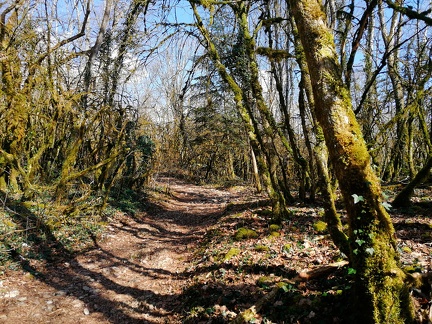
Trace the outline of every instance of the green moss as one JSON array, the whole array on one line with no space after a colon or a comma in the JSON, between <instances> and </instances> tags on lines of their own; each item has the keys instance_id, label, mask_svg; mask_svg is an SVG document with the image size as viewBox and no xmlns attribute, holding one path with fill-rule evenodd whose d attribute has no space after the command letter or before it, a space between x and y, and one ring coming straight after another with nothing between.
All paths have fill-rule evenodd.
<instances>
[{"instance_id":1,"label":"green moss","mask_svg":"<svg viewBox=\"0 0 432 324\"><path fill-rule=\"evenodd\" d=\"M258 237L258 233L255 231L247 228L241 227L243 228L239 228L235 234L234 238L238 241L247 239L256 238Z\"/></svg>"},{"instance_id":2,"label":"green moss","mask_svg":"<svg viewBox=\"0 0 432 324\"><path fill-rule=\"evenodd\" d=\"M410 322L413 318L413 307L405 282L406 274L399 267L397 261L398 256L396 251L390 247L388 243L391 239L382 232L373 227L370 232L374 234L368 245L373 248L373 253L367 256L363 255L364 263L360 275L360 279L357 283L360 292L359 296L362 296L358 302L363 304L370 299L374 304L373 308L369 310L362 310L367 313L371 311L368 316L374 319L378 323L401 323Z\"/></svg>"},{"instance_id":3,"label":"green moss","mask_svg":"<svg viewBox=\"0 0 432 324\"><path fill-rule=\"evenodd\" d=\"M227 204L226 207L226 211L229 211L234 209L235 205L233 202L231 202Z\"/></svg>"},{"instance_id":4,"label":"green moss","mask_svg":"<svg viewBox=\"0 0 432 324\"><path fill-rule=\"evenodd\" d=\"M421 272L421 268L417 266L413 265L410 265L403 268L403 269L406 273L410 273Z\"/></svg>"},{"instance_id":5,"label":"green moss","mask_svg":"<svg viewBox=\"0 0 432 324\"><path fill-rule=\"evenodd\" d=\"M327 229L327 224L323 221L318 221L313 224L313 226L314 230L318 232L318 233L322 233L326 231Z\"/></svg>"},{"instance_id":6,"label":"green moss","mask_svg":"<svg viewBox=\"0 0 432 324\"><path fill-rule=\"evenodd\" d=\"M265 216L263 217L269 216L269 217L273 215L273 214L272 210L268 209L263 209L256 212L256 213L261 216Z\"/></svg>"},{"instance_id":7,"label":"green moss","mask_svg":"<svg viewBox=\"0 0 432 324\"><path fill-rule=\"evenodd\" d=\"M408 246L404 246L403 248L402 246L402 251L406 253L411 253L412 251Z\"/></svg>"},{"instance_id":8,"label":"green moss","mask_svg":"<svg viewBox=\"0 0 432 324\"><path fill-rule=\"evenodd\" d=\"M275 279L267 276L261 276L257 281L257 286L258 286L262 288L264 287L268 287L273 284L274 280Z\"/></svg>"},{"instance_id":9,"label":"green moss","mask_svg":"<svg viewBox=\"0 0 432 324\"><path fill-rule=\"evenodd\" d=\"M226 261L228 261L234 257L240 254L241 250L237 248L231 248L225 255L223 259L224 263Z\"/></svg>"},{"instance_id":10,"label":"green moss","mask_svg":"<svg viewBox=\"0 0 432 324\"><path fill-rule=\"evenodd\" d=\"M255 308L250 308L246 310L242 313L238 315L241 316L242 320L241 322L244 323L253 323L256 319L256 315Z\"/></svg>"},{"instance_id":11,"label":"green moss","mask_svg":"<svg viewBox=\"0 0 432 324\"><path fill-rule=\"evenodd\" d=\"M255 247L255 251L261 252L265 252L270 250L271 249L267 246L263 245L256 245Z\"/></svg>"},{"instance_id":12,"label":"green moss","mask_svg":"<svg viewBox=\"0 0 432 324\"><path fill-rule=\"evenodd\" d=\"M31 201L24 201L20 203L22 204L21 205L26 208L30 210L35 209L45 209L47 207L45 203L39 203Z\"/></svg>"},{"instance_id":13,"label":"green moss","mask_svg":"<svg viewBox=\"0 0 432 324\"><path fill-rule=\"evenodd\" d=\"M276 238L281 236L282 235L278 232L274 231L269 234L269 238Z\"/></svg>"},{"instance_id":14,"label":"green moss","mask_svg":"<svg viewBox=\"0 0 432 324\"><path fill-rule=\"evenodd\" d=\"M292 245L288 243L289 244L285 244L282 249L283 251L288 252L292 249Z\"/></svg>"},{"instance_id":15,"label":"green moss","mask_svg":"<svg viewBox=\"0 0 432 324\"><path fill-rule=\"evenodd\" d=\"M282 228L278 225L276 224L271 224L269 227L269 231L272 232L278 231Z\"/></svg>"},{"instance_id":16,"label":"green moss","mask_svg":"<svg viewBox=\"0 0 432 324\"><path fill-rule=\"evenodd\" d=\"M255 50L258 55L267 56L270 61L279 62L282 60L289 58L291 55L288 51L269 48L267 47L259 47Z\"/></svg>"}]
</instances>

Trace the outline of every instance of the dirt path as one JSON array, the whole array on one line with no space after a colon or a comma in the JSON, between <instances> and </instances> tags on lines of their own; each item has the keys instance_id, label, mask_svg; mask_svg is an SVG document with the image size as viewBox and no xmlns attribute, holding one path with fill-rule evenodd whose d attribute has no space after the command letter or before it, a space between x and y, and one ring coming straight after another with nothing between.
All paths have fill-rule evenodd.
<instances>
[{"instance_id":1,"label":"dirt path","mask_svg":"<svg viewBox=\"0 0 432 324\"><path fill-rule=\"evenodd\" d=\"M36 269L39 273L36 277L24 272L11 272L0 278L0 323L180 323L179 306L181 302L183 289L191 275L188 271L194 247L205 232L206 228L215 222L223 213L228 202L236 198L234 194L214 189L199 187L167 178L157 185L167 189L171 195L163 195L154 200L148 211L137 214L133 217L123 217L110 224L107 232L97 247L70 260Z\"/></svg>"}]
</instances>

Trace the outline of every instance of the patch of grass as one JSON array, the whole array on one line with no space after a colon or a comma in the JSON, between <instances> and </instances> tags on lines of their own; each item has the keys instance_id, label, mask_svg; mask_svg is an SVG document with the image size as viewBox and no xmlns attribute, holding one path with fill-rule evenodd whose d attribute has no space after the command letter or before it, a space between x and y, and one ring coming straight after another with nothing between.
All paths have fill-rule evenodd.
<instances>
[{"instance_id":1,"label":"patch of grass","mask_svg":"<svg viewBox=\"0 0 432 324\"><path fill-rule=\"evenodd\" d=\"M49 261L78 252L93 246L107 224L106 220L114 214L119 212L119 208L108 205L106 209L101 209L101 197L89 195L81 197L68 205L56 202L51 191L45 191L34 195L31 201L22 201L21 197L5 196L1 198L6 208L0 208L0 266L9 267L17 261L29 259L43 261ZM76 195L81 194L76 191Z\"/></svg>"},{"instance_id":2,"label":"patch of grass","mask_svg":"<svg viewBox=\"0 0 432 324\"><path fill-rule=\"evenodd\" d=\"M142 198L141 194L133 190L127 189L116 189L111 192L109 201L110 205L116 208L121 210L121 211L130 215L134 215L145 207L142 202Z\"/></svg>"}]
</instances>

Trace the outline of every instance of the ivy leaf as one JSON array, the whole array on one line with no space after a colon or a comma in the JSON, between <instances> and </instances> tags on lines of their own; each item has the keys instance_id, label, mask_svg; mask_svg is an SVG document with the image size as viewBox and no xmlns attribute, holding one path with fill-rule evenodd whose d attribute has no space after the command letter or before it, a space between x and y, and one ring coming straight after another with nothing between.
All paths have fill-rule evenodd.
<instances>
[{"instance_id":1,"label":"ivy leaf","mask_svg":"<svg viewBox=\"0 0 432 324\"><path fill-rule=\"evenodd\" d=\"M363 196L358 196L357 194L353 194L352 196L354 199L354 204L357 204L359 202L364 201L364 200Z\"/></svg>"},{"instance_id":2,"label":"ivy leaf","mask_svg":"<svg viewBox=\"0 0 432 324\"><path fill-rule=\"evenodd\" d=\"M353 268L348 268L348 275L355 275L356 274L356 270Z\"/></svg>"},{"instance_id":3,"label":"ivy leaf","mask_svg":"<svg viewBox=\"0 0 432 324\"><path fill-rule=\"evenodd\" d=\"M359 239L358 238L355 242L360 246L364 244L366 242L363 240Z\"/></svg>"},{"instance_id":4,"label":"ivy leaf","mask_svg":"<svg viewBox=\"0 0 432 324\"><path fill-rule=\"evenodd\" d=\"M391 204L390 204L387 202L382 202L382 206L388 211L390 211L391 207L392 208Z\"/></svg>"},{"instance_id":5,"label":"ivy leaf","mask_svg":"<svg viewBox=\"0 0 432 324\"><path fill-rule=\"evenodd\" d=\"M288 291L293 290L293 288L291 284L284 284L279 287L285 292L290 292Z\"/></svg>"},{"instance_id":6,"label":"ivy leaf","mask_svg":"<svg viewBox=\"0 0 432 324\"><path fill-rule=\"evenodd\" d=\"M367 248L364 250L372 256L374 253L374 249L372 248Z\"/></svg>"}]
</instances>

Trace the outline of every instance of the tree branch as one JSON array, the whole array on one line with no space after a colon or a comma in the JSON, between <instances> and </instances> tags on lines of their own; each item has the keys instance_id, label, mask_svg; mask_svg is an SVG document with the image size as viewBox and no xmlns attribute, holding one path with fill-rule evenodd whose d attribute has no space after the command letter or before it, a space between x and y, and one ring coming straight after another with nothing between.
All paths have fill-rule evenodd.
<instances>
[{"instance_id":1,"label":"tree branch","mask_svg":"<svg viewBox=\"0 0 432 324\"><path fill-rule=\"evenodd\" d=\"M83 37L85 34L85 30L90 12L90 0L87 1L86 11L80 32L75 35L61 41L54 46L48 51L40 56L36 62L36 65L40 65L45 58L52 53L61 47L67 44L72 42L77 39Z\"/></svg>"},{"instance_id":2,"label":"tree branch","mask_svg":"<svg viewBox=\"0 0 432 324\"><path fill-rule=\"evenodd\" d=\"M391 8L403 14L408 17L408 18L421 20L427 24L427 25L432 26L432 18L428 17L427 15L432 12L432 8L422 12L418 12L418 11L412 9L412 7L405 7L398 5L392 1L388 0L386 0L387 5Z\"/></svg>"},{"instance_id":3,"label":"tree branch","mask_svg":"<svg viewBox=\"0 0 432 324\"><path fill-rule=\"evenodd\" d=\"M352 43L352 47L349 59L348 59L346 71L346 83L348 88L350 87L352 72L354 62L357 51L361 40L367 25L368 20L374 9L377 6L378 2L377 0L373 0L368 6L363 14L359 24L359 27L356 32Z\"/></svg>"}]
</instances>

